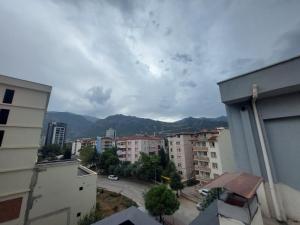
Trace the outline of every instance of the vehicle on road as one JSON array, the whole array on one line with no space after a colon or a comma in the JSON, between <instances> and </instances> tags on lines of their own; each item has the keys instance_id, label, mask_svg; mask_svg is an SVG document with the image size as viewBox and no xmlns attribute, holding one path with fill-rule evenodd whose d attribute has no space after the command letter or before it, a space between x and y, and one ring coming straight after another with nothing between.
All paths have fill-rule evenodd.
<instances>
[{"instance_id":1,"label":"vehicle on road","mask_svg":"<svg viewBox=\"0 0 300 225\"><path fill-rule=\"evenodd\" d=\"M113 175L109 175L108 178L110 180L116 180L114 181L119 180L119 177L114 175Z\"/></svg>"},{"instance_id":2,"label":"vehicle on road","mask_svg":"<svg viewBox=\"0 0 300 225\"><path fill-rule=\"evenodd\" d=\"M199 190L200 195L205 196L207 196L209 192L209 190L207 189L203 189L205 188Z\"/></svg>"},{"instance_id":3,"label":"vehicle on road","mask_svg":"<svg viewBox=\"0 0 300 225\"><path fill-rule=\"evenodd\" d=\"M204 209L203 204L200 202L196 204L196 208L200 211L203 211Z\"/></svg>"}]
</instances>

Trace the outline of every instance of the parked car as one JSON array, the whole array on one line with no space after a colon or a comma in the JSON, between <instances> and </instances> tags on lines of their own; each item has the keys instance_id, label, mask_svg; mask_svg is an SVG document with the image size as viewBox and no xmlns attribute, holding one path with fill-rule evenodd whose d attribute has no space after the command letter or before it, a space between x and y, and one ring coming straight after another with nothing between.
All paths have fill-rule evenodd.
<instances>
[{"instance_id":1,"label":"parked car","mask_svg":"<svg viewBox=\"0 0 300 225\"><path fill-rule=\"evenodd\" d=\"M196 208L200 211L204 210L204 208L201 202L200 202L196 204Z\"/></svg>"},{"instance_id":2,"label":"parked car","mask_svg":"<svg viewBox=\"0 0 300 225\"><path fill-rule=\"evenodd\" d=\"M209 192L209 190L207 189L203 189L205 188L199 190L200 195L205 196L207 196Z\"/></svg>"},{"instance_id":3,"label":"parked car","mask_svg":"<svg viewBox=\"0 0 300 225\"><path fill-rule=\"evenodd\" d=\"M108 178L110 180L116 180L114 181L119 180L118 176L113 175L109 175Z\"/></svg>"}]
</instances>

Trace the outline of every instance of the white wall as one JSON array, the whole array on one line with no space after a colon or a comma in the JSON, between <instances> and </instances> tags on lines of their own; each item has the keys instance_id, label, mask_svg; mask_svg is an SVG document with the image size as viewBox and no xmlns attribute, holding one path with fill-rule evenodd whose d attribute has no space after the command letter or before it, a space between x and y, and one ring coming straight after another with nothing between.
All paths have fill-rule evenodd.
<instances>
[{"instance_id":1,"label":"white wall","mask_svg":"<svg viewBox=\"0 0 300 225\"><path fill-rule=\"evenodd\" d=\"M49 164L43 164L37 165L41 171L38 174L37 182L33 194L33 198L35 198L32 209L30 211L29 224L37 224L38 220L40 224L47 225L51 225L58 224L67 225L65 222L65 214L62 212L69 211L69 217L70 225L76 225L80 217L77 217L77 213L81 212L81 217L88 213L96 204L96 183L97 175L93 172L87 175L81 176L77 175L79 163L75 161L69 162L61 162ZM79 191L79 187L83 187L83 191Z\"/></svg>"}]
</instances>

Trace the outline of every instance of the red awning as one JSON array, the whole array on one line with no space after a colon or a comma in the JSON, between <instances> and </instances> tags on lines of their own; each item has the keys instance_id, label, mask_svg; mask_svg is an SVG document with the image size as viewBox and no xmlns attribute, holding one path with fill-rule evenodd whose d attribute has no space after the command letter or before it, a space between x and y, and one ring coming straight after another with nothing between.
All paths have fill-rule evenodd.
<instances>
[{"instance_id":1,"label":"red awning","mask_svg":"<svg viewBox=\"0 0 300 225\"><path fill-rule=\"evenodd\" d=\"M229 191L237 194L245 198L249 199L253 197L255 195L256 191L263 179L260 177L256 176L246 173L224 173L224 174L210 182L210 183L204 186L204 188L210 189L215 188L223 188Z\"/></svg>"}]
</instances>

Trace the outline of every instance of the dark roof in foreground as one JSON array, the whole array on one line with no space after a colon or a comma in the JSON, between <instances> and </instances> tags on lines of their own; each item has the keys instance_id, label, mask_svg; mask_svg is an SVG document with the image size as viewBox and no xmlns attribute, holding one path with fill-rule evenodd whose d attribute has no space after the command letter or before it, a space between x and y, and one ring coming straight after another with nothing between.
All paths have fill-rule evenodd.
<instances>
[{"instance_id":1,"label":"dark roof in foreground","mask_svg":"<svg viewBox=\"0 0 300 225\"><path fill-rule=\"evenodd\" d=\"M148 215L140 210L133 206L120 212L114 214L109 217L106 218L91 225L117 225L124 224L143 225L162 225Z\"/></svg>"},{"instance_id":2,"label":"dark roof in foreground","mask_svg":"<svg viewBox=\"0 0 300 225\"><path fill-rule=\"evenodd\" d=\"M217 201L216 199L215 201L211 203L207 209L199 214L190 224L191 225L220 225L218 216Z\"/></svg>"}]
</instances>

